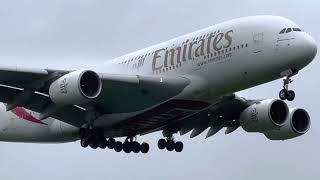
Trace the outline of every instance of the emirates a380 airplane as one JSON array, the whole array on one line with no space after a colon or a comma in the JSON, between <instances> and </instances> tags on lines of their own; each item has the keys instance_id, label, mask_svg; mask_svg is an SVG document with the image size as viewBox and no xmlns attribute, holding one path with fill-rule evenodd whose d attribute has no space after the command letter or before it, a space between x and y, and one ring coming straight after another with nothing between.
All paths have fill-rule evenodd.
<instances>
[{"instance_id":1,"label":"emirates a380 airplane","mask_svg":"<svg viewBox=\"0 0 320 180\"><path fill-rule=\"evenodd\" d=\"M98 66L94 65L89 69L74 70L38 69L27 69L17 66L0 69L0 101L2 102L0 116L0 140L12 142L61 143L79 140L82 147L101 148L109 148L119 152L147 153L149 149L148 143L139 143L136 137L161 130L164 137L158 141L158 148L181 152L184 144L172 138L175 133L182 135L192 131L190 137L193 138L209 128L206 137L210 137L225 127L225 134L233 132L240 126L247 132L263 133L269 140L284 140L297 137L307 132L310 126L310 118L306 110L299 108L288 108L285 100L292 101L296 94L288 88L292 77L311 62L317 54L317 47L313 38L292 21L281 17L271 16L256 16L235 19L189 34L110 60ZM236 96L236 92L281 78L285 79L279 95L281 99L250 100ZM118 137L126 137L123 143L119 141Z\"/></svg>"}]
</instances>

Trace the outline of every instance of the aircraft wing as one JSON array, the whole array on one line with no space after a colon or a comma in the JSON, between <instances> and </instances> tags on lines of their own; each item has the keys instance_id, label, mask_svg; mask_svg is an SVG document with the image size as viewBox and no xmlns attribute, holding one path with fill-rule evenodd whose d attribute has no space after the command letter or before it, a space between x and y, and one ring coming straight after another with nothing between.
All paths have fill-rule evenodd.
<instances>
[{"instance_id":1,"label":"aircraft wing","mask_svg":"<svg viewBox=\"0 0 320 180\"><path fill-rule=\"evenodd\" d=\"M191 131L190 138L196 137L207 129L209 128L207 133L206 138L212 136L221 130L221 129L226 128L225 133L226 134L232 133L234 131L240 126L238 119L242 111L257 101L251 100L247 100L232 94L224 97L219 101L215 104L206 109L195 114L187 118L172 124L170 124L162 128L164 137L167 137L173 134L178 132L183 135Z\"/></svg>"},{"instance_id":2,"label":"aircraft wing","mask_svg":"<svg viewBox=\"0 0 320 180\"><path fill-rule=\"evenodd\" d=\"M22 69L15 67L0 69L0 101L8 104L6 109L10 110L18 106L22 106L33 111L41 113L40 118L52 117L75 126L80 127L86 122L87 107L93 107L102 114L109 114L116 113L137 111L165 101L179 94L190 82L187 78L181 77L161 77L149 76L127 75L110 74L104 73L98 73L102 84L102 89L100 95L96 98L85 104L81 105L76 104L64 106L57 106L51 99L49 95L49 88L52 82L72 71L51 70L45 69L41 70L37 69Z\"/></svg>"}]
</instances>

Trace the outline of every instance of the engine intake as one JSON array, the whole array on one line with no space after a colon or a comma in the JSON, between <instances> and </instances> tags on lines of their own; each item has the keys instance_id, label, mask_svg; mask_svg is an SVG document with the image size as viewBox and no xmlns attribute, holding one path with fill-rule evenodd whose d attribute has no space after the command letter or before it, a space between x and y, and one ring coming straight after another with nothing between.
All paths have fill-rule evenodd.
<instances>
[{"instance_id":1,"label":"engine intake","mask_svg":"<svg viewBox=\"0 0 320 180\"><path fill-rule=\"evenodd\" d=\"M283 101L275 99L267 99L269 100L264 100L254 104L250 106L243 111L240 116L239 121L243 129L248 132L260 132L262 133L266 131L275 129L283 126L284 125L288 115L289 110L288 109L287 104Z\"/></svg>"},{"instance_id":2,"label":"engine intake","mask_svg":"<svg viewBox=\"0 0 320 180\"><path fill-rule=\"evenodd\" d=\"M278 126L282 126L284 123L287 117L288 113L288 108L284 101L278 100L276 100L271 103L271 106L269 110L269 114L271 118L270 119L273 123L274 124Z\"/></svg>"},{"instance_id":3,"label":"engine intake","mask_svg":"<svg viewBox=\"0 0 320 180\"><path fill-rule=\"evenodd\" d=\"M310 117L306 110L297 108L291 108L290 110L290 114L284 126L278 129L268 131L264 133L267 138L271 140L282 140L291 139L300 136L304 134L309 130L310 126Z\"/></svg>"},{"instance_id":4,"label":"engine intake","mask_svg":"<svg viewBox=\"0 0 320 180\"><path fill-rule=\"evenodd\" d=\"M49 88L49 96L53 102L59 105L66 105L83 104L99 96L102 88L101 80L98 74L93 71L89 70L79 70L67 74L59 78L52 83Z\"/></svg>"},{"instance_id":5,"label":"engine intake","mask_svg":"<svg viewBox=\"0 0 320 180\"><path fill-rule=\"evenodd\" d=\"M101 81L99 77L95 72L91 71L84 71L80 76L80 80L79 84L81 93L87 98L92 99L92 98L96 98L99 94L101 90Z\"/></svg>"},{"instance_id":6,"label":"engine intake","mask_svg":"<svg viewBox=\"0 0 320 180\"><path fill-rule=\"evenodd\" d=\"M307 132L309 130L310 126L310 117L308 113L303 109L296 109L293 113L291 119L291 124L292 128L295 132L299 134L303 134Z\"/></svg>"}]
</instances>

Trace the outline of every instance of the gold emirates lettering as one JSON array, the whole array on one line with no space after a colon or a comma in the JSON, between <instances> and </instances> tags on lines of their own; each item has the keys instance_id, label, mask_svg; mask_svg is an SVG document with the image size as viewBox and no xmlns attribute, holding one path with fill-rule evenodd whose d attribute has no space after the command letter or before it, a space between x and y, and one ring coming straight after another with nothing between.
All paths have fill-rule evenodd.
<instances>
[{"instance_id":1,"label":"gold emirates lettering","mask_svg":"<svg viewBox=\"0 0 320 180\"><path fill-rule=\"evenodd\" d=\"M177 63L178 64L185 61L193 59L192 54L196 57L202 56L212 53L211 50L215 51L219 51L224 48L229 48L232 43L232 38L233 30L230 30L225 33L210 33L208 38L196 40L191 42L190 43L188 39L183 46L180 46L167 50L167 48L157 49L154 53L152 65L152 70L155 71L171 66L173 66ZM226 44L222 43L226 41ZM176 62L175 61L176 58Z\"/></svg>"}]
</instances>

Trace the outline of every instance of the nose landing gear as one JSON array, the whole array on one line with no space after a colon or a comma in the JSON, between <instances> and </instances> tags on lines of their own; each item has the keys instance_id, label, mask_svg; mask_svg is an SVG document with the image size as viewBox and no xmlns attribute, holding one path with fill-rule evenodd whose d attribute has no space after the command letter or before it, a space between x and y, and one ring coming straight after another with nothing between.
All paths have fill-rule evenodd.
<instances>
[{"instance_id":1,"label":"nose landing gear","mask_svg":"<svg viewBox=\"0 0 320 180\"><path fill-rule=\"evenodd\" d=\"M293 82L293 80L288 76L286 76L283 80L283 88L284 89L280 90L279 94L279 98L282 100L284 100L293 101L295 98L295 92L293 90L289 90L288 88L289 84Z\"/></svg>"}]
</instances>

